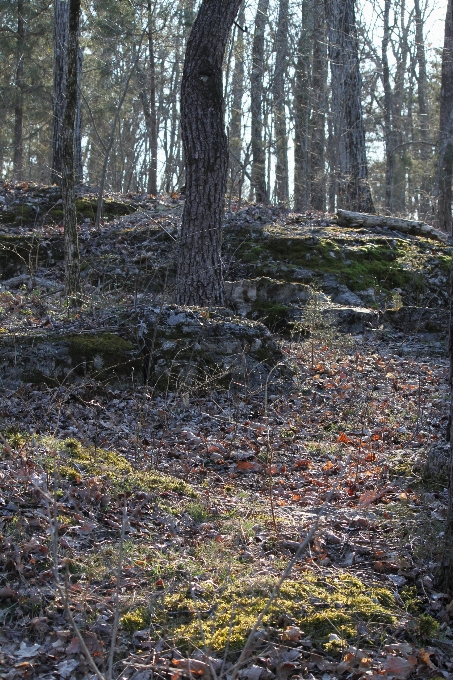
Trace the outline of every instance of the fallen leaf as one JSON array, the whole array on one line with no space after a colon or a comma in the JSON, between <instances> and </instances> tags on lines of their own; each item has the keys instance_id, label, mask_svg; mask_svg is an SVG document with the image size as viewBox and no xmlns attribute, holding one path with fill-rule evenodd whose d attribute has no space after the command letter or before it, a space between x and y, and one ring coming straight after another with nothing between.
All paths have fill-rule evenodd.
<instances>
[{"instance_id":1,"label":"fallen leaf","mask_svg":"<svg viewBox=\"0 0 453 680\"><path fill-rule=\"evenodd\" d=\"M303 634L303 631L299 627L295 626L288 626L284 632L283 630L282 637L282 641L297 642Z\"/></svg>"},{"instance_id":2,"label":"fallen leaf","mask_svg":"<svg viewBox=\"0 0 453 680\"><path fill-rule=\"evenodd\" d=\"M192 674L201 676L202 675L209 675L210 672L209 665L205 662L194 659L173 659L172 663L177 666L182 670L189 670Z\"/></svg>"},{"instance_id":3,"label":"fallen leaf","mask_svg":"<svg viewBox=\"0 0 453 680\"><path fill-rule=\"evenodd\" d=\"M418 664L416 656L408 656L407 658L403 658L394 656L389 656L382 665L389 675L393 675L399 678L408 678Z\"/></svg>"}]
</instances>

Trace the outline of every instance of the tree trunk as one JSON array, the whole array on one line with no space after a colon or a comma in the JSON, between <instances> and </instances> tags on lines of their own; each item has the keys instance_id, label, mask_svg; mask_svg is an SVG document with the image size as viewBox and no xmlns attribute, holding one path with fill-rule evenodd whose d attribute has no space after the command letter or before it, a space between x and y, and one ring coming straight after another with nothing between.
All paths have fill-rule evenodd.
<instances>
[{"instance_id":1,"label":"tree trunk","mask_svg":"<svg viewBox=\"0 0 453 680\"><path fill-rule=\"evenodd\" d=\"M294 206L296 210L307 210L310 204L311 174L311 138L309 125L311 112L312 100L310 91L314 32L314 0L302 0L302 24L298 43L295 79L294 106L295 149L294 186Z\"/></svg>"},{"instance_id":2,"label":"tree trunk","mask_svg":"<svg viewBox=\"0 0 453 680\"><path fill-rule=\"evenodd\" d=\"M148 0L147 10L148 12L148 38L149 60L149 88L150 108L149 131L150 159L150 165L147 190L149 194L157 195L158 191L157 186L157 156L158 134L156 99L156 70L154 44L154 31L152 5L151 0Z\"/></svg>"},{"instance_id":3,"label":"tree trunk","mask_svg":"<svg viewBox=\"0 0 453 680\"><path fill-rule=\"evenodd\" d=\"M418 79L417 83L418 91L419 127L420 143L420 151L419 155L422 168L422 175L420 187L420 199L418 207L419 218L427 220L431 212L430 198L429 175L428 169L430 156L429 139L429 116L427 94L427 73L423 19L420 7L420 0L414 0L416 27L416 50L418 66Z\"/></svg>"},{"instance_id":4,"label":"tree trunk","mask_svg":"<svg viewBox=\"0 0 453 680\"><path fill-rule=\"evenodd\" d=\"M268 196L265 169L265 150L263 146L263 98L264 88L263 84L264 76L264 59L265 31L268 18L267 14L269 6L269 0L259 0L255 22L252 52L251 89L251 113L252 155L253 160L252 167L252 187L255 193L255 199L257 203L268 203Z\"/></svg>"},{"instance_id":5,"label":"tree trunk","mask_svg":"<svg viewBox=\"0 0 453 680\"><path fill-rule=\"evenodd\" d=\"M80 13L80 0L69 0L69 24L67 48L66 104L62 127L62 192L64 220L65 287L66 297L76 297L80 290L80 263L78 243L74 188L75 182L74 152L75 128L78 94L78 68L79 50L78 46Z\"/></svg>"},{"instance_id":6,"label":"tree trunk","mask_svg":"<svg viewBox=\"0 0 453 680\"><path fill-rule=\"evenodd\" d=\"M244 62L244 41L243 28L245 25L245 15L244 2L242 2L238 17L238 25L239 25L234 54L235 60L233 75L231 113L229 132L229 145L231 153L230 162L230 193L234 193L236 183L240 184L240 177L242 174L241 162L242 146L242 106L244 91L244 79L245 75ZM239 182L236 181L239 175Z\"/></svg>"},{"instance_id":7,"label":"tree trunk","mask_svg":"<svg viewBox=\"0 0 453 680\"><path fill-rule=\"evenodd\" d=\"M13 175L16 180L22 180L23 170L23 86L24 58L25 36L24 7L24 0L18 0L17 9L17 57L15 79L15 109L14 142Z\"/></svg>"},{"instance_id":8,"label":"tree trunk","mask_svg":"<svg viewBox=\"0 0 453 680\"><path fill-rule=\"evenodd\" d=\"M83 169L82 146L82 122L81 99L82 74L83 68L83 51L80 47L78 50L77 71L77 105L75 126L74 157L75 179L76 186L83 184Z\"/></svg>"},{"instance_id":9,"label":"tree trunk","mask_svg":"<svg viewBox=\"0 0 453 680\"><path fill-rule=\"evenodd\" d=\"M222 66L229 33L242 0L203 0L187 45L181 88L181 127L186 166L186 200L183 213L177 272L176 297L178 304L191 305L224 305L224 287L221 260L222 225L228 164L228 140L225 132Z\"/></svg>"},{"instance_id":10,"label":"tree trunk","mask_svg":"<svg viewBox=\"0 0 453 680\"><path fill-rule=\"evenodd\" d=\"M276 199L279 204L288 205L289 199L288 145L288 141L286 121L285 94L285 86L287 70L288 44L288 18L289 0L280 0L275 49L276 53L273 83L274 133L275 141L276 167L275 171L276 179Z\"/></svg>"},{"instance_id":11,"label":"tree trunk","mask_svg":"<svg viewBox=\"0 0 453 680\"><path fill-rule=\"evenodd\" d=\"M54 0L54 92L52 126L52 150L51 173L51 183L56 184L61 184L62 164L62 124L65 110L66 96L67 50L69 9L69 4L68 0Z\"/></svg>"},{"instance_id":12,"label":"tree trunk","mask_svg":"<svg viewBox=\"0 0 453 680\"><path fill-rule=\"evenodd\" d=\"M338 203L340 207L345 207L362 212L375 212L369 185L361 97L362 84L359 64L354 5L354 0L326 0L326 16L327 22L332 85L332 105L334 113L334 133L339 141L339 188Z\"/></svg>"},{"instance_id":13,"label":"tree trunk","mask_svg":"<svg viewBox=\"0 0 453 680\"><path fill-rule=\"evenodd\" d=\"M385 141L386 160L385 183L385 209L388 214L393 213L393 192L394 170L393 136L392 123L392 96L390 78L390 72L388 58L389 36L389 17L391 2L393 0L385 0L384 11L384 25L382 45L382 76L384 92L384 119Z\"/></svg>"},{"instance_id":14,"label":"tree trunk","mask_svg":"<svg viewBox=\"0 0 453 680\"><path fill-rule=\"evenodd\" d=\"M326 95L327 73L327 60L325 11L323 3L317 3L314 12L314 37L312 71L312 112L310 124L311 144L311 185L310 189L311 197L310 204L316 210L324 212L326 208L326 184L325 161L325 146L326 142L325 133Z\"/></svg>"},{"instance_id":15,"label":"tree trunk","mask_svg":"<svg viewBox=\"0 0 453 680\"><path fill-rule=\"evenodd\" d=\"M441 88L440 109L439 136L438 184L437 189L438 200L437 209L437 226L448 233L452 232L452 175L453 149L452 136L453 114L453 0L448 0L445 24L445 34L442 58Z\"/></svg>"}]
</instances>

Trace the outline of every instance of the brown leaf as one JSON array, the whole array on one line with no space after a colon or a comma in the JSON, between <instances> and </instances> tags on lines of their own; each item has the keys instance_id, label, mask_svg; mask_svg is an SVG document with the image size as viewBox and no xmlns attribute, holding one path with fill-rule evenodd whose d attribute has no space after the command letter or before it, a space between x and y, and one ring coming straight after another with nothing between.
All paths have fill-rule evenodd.
<instances>
[{"instance_id":1,"label":"brown leaf","mask_svg":"<svg viewBox=\"0 0 453 680\"><path fill-rule=\"evenodd\" d=\"M9 599L16 601L18 600L18 592L14 590L9 586L7 586L3 588L0 588L0 600L4 600Z\"/></svg>"},{"instance_id":2,"label":"brown leaf","mask_svg":"<svg viewBox=\"0 0 453 680\"><path fill-rule=\"evenodd\" d=\"M299 627L295 626L288 626L284 632L283 630L282 637L282 641L297 642L303 634L303 631Z\"/></svg>"},{"instance_id":3,"label":"brown leaf","mask_svg":"<svg viewBox=\"0 0 453 680\"><path fill-rule=\"evenodd\" d=\"M384 663L384 668L389 675L393 675L399 678L408 678L418 664L416 656L409 656L404 658L393 656L388 657Z\"/></svg>"},{"instance_id":4,"label":"brown leaf","mask_svg":"<svg viewBox=\"0 0 453 680\"><path fill-rule=\"evenodd\" d=\"M309 469L311 464L309 460L304 459L300 459L296 461L295 460L294 466L297 470L297 468L304 469Z\"/></svg>"},{"instance_id":5,"label":"brown leaf","mask_svg":"<svg viewBox=\"0 0 453 680\"><path fill-rule=\"evenodd\" d=\"M188 670L194 675L209 675L209 665L206 663L198 660L192 659L173 659L172 663L177 666L182 670Z\"/></svg>"},{"instance_id":6,"label":"brown leaf","mask_svg":"<svg viewBox=\"0 0 453 680\"><path fill-rule=\"evenodd\" d=\"M237 464L237 469L243 471L257 471L261 469L261 465L255 462L245 461L239 461Z\"/></svg>"}]
</instances>

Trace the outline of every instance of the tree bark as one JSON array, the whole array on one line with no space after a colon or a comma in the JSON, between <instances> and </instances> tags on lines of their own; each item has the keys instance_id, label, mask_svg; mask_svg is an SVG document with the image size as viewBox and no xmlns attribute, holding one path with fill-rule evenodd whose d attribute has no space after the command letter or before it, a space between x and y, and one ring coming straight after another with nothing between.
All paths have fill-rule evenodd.
<instances>
[{"instance_id":1,"label":"tree bark","mask_svg":"<svg viewBox=\"0 0 453 680\"><path fill-rule=\"evenodd\" d=\"M312 101L311 92L311 79L314 30L314 0L302 0L302 24L298 43L295 79L294 106L295 149L294 186L294 208L300 211L307 210L310 204L311 174L311 148L310 121Z\"/></svg>"},{"instance_id":2,"label":"tree bark","mask_svg":"<svg viewBox=\"0 0 453 680\"><path fill-rule=\"evenodd\" d=\"M394 170L393 136L392 123L392 95L390 79L390 72L388 59L389 37L389 17L391 2L393 0L385 0L384 9L384 23L382 45L382 75L384 94L384 121L386 162L385 181L385 208L387 213L391 214L393 210L393 192Z\"/></svg>"},{"instance_id":3,"label":"tree bark","mask_svg":"<svg viewBox=\"0 0 453 680\"><path fill-rule=\"evenodd\" d=\"M263 146L263 116L264 72L265 68L264 61L265 33L268 16L269 0L259 0L255 22L252 52L251 91L251 106L252 164L252 184L255 194L256 203L268 203L268 196L265 168L265 150Z\"/></svg>"},{"instance_id":4,"label":"tree bark","mask_svg":"<svg viewBox=\"0 0 453 680\"><path fill-rule=\"evenodd\" d=\"M244 79L245 75L244 62L244 40L243 29L245 25L245 15L244 2L242 1L238 17L238 31L234 53L235 61L233 75L232 92L231 113L229 131L229 146L231 151L230 166L230 193L234 193L238 175L242 177L241 156L243 147L242 142L242 105L244 93Z\"/></svg>"},{"instance_id":5,"label":"tree bark","mask_svg":"<svg viewBox=\"0 0 453 680\"><path fill-rule=\"evenodd\" d=\"M59 185L61 182L62 168L62 124L65 111L66 97L67 59L68 26L69 14L69 4L68 0L54 0L54 63L53 68L54 74L54 92L52 126L52 150L51 173L51 183Z\"/></svg>"},{"instance_id":6,"label":"tree bark","mask_svg":"<svg viewBox=\"0 0 453 680\"><path fill-rule=\"evenodd\" d=\"M453 0L448 0L445 24L445 33L442 57L441 89L440 106L439 137L438 144L439 146L437 200L437 226L448 233L452 232L452 188L453 142L452 137L453 127Z\"/></svg>"},{"instance_id":7,"label":"tree bark","mask_svg":"<svg viewBox=\"0 0 453 680\"><path fill-rule=\"evenodd\" d=\"M80 20L80 0L69 0L69 14L67 52L66 104L62 127L62 194L63 204L65 272L65 292L67 297L76 297L80 291L80 262L78 242L74 187L75 183L74 148L78 93L79 24Z\"/></svg>"},{"instance_id":8,"label":"tree bark","mask_svg":"<svg viewBox=\"0 0 453 680\"><path fill-rule=\"evenodd\" d=\"M149 127L150 164L147 190L149 194L157 195L158 191L157 186L157 157L158 135L158 129L156 99L156 69L154 45L154 31L152 5L151 0L148 0L147 8L148 14L148 39L149 61L149 100L150 104Z\"/></svg>"},{"instance_id":9,"label":"tree bark","mask_svg":"<svg viewBox=\"0 0 453 680\"><path fill-rule=\"evenodd\" d=\"M17 180L22 180L23 170L23 85L25 34L24 9L24 0L18 0L17 9L17 55L15 79L15 113L14 136L13 176Z\"/></svg>"},{"instance_id":10,"label":"tree bark","mask_svg":"<svg viewBox=\"0 0 453 680\"><path fill-rule=\"evenodd\" d=\"M314 14L314 34L312 76L312 112L310 124L311 138L311 185L310 189L311 197L310 203L313 209L324 212L326 208L326 187L325 154L326 137L325 135L327 67L327 51L326 32L325 11L323 3L318 2L315 7Z\"/></svg>"},{"instance_id":11,"label":"tree bark","mask_svg":"<svg viewBox=\"0 0 453 680\"><path fill-rule=\"evenodd\" d=\"M288 20L289 0L280 0L277 30L275 45L276 56L273 83L274 132L275 141L276 167L275 171L276 179L276 199L279 204L288 205L289 199L288 145L285 100L285 85L287 70L288 44Z\"/></svg>"},{"instance_id":12,"label":"tree bark","mask_svg":"<svg viewBox=\"0 0 453 680\"><path fill-rule=\"evenodd\" d=\"M424 27L422 13L420 7L420 0L414 0L415 17L416 25L416 52L418 67L418 72L417 85L419 128L420 150L419 155L422 168L422 174L420 188L420 196L418 208L419 218L427 220L431 212L430 198L429 175L428 168L430 156L429 141L429 117L427 93L427 73L426 58L424 36Z\"/></svg>"},{"instance_id":13,"label":"tree bark","mask_svg":"<svg viewBox=\"0 0 453 680\"><path fill-rule=\"evenodd\" d=\"M225 132L222 66L229 33L242 0L203 0L187 45L181 88L181 127L186 166L186 200L183 213L177 270L176 299L179 305L224 305L224 287L221 260L221 228L224 208L228 161L228 140Z\"/></svg>"},{"instance_id":14,"label":"tree bark","mask_svg":"<svg viewBox=\"0 0 453 680\"><path fill-rule=\"evenodd\" d=\"M354 4L354 0L326 0L326 15L328 30L329 53L331 68L332 90L332 104L334 115L334 132L339 144L339 180L338 205L362 212L375 212L369 184L361 96L362 84L359 63Z\"/></svg>"},{"instance_id":15,"label":"tree bark","mask_svg":"<svg viewBox=\"0 0 453 680\"><path fill-rule=\"evenodd\" d=\"M83 50L79 47L78 51L77 70L77 103L75 127L74 154L75 180L76 185L79 185L83 184L83 168L82 145L82 120L81 97L83 62Z\"/></svg>"}]
</instances>

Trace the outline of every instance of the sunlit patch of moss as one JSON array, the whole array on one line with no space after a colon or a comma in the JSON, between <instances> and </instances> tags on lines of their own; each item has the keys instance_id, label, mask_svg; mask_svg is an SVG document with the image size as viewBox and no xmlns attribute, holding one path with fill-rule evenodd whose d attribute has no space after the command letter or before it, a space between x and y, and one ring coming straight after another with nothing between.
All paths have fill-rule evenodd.
<instances>
[{"instance_id":1,"label":"sunlit patch of moss","mask_svg":"<svg viewBox=\"0 0 453 680\"><path fill-rule=\"evenodd\" d=\"M439 632L440 625L434 618L427 614L422 614L418 619L418 633L420 638L425 641L437 635Z\"/></svg>"},{"instance_id":2,"label":"sunlit patch of moss","mask_svg":"<svg viewBox=\"0 0 453 680\"><path fill-rule=\"evenodd\" d=\"M142 630L149 626L150 622L150 614L148 610L142 607L141 607L123 615L120 619L120 624L123 629L131 633L133 633L139 630Z\"/></svg>"},{"instance_id":3,"label":"sunlit patch of moss","mask_svg":"<svg viewBox=\"0 0 453 680\"><path fill-rule=\"evenodd\" d=\"M329 577L322 579L309 575L302 581L288 581L283 584L279 599L273 603L263 620L263 627L283 628L285 622L292 621L303 629L306 634L310 634L315 643L326 644L332 632L347 640L356 637L357 622L365 621L370 631L397 624L399 611L391 592L381 588L372 589L347 573L336 578ZM204 636L208 646L217 651L223 650L228 643L230 650L240 649L256 619L265 606L273 585L268 579L251 584L241 580L234 583L221 592L207 591L195 603L189 595L181 593L165 596L163 603L163 611L156 622L162 624L182 646L188 642L197 646L201 644L198 613L202 620Z\"/></svg>"},{"instance_id":4,"label":"sunlit patch of moss","mask_svg":"<svg viewBox=\"0 0 453 680\"><path fill-rule=\"evenodd\" d=\"M58 442L54 440L47 441L57 453L44 458L43 463L46 470L52 474L56 468L58 476L76 483L81 481L82 477L98 477L103 479L108 483L110 491L117 492L141 491L148 492L172 492L196 498L196 493L191 486L182 480L151 470L138 470L124 457L113 451L108 451L104 449L85 448L77 440L69 439L62 442Z\"/></svg>"}]
</instances>

